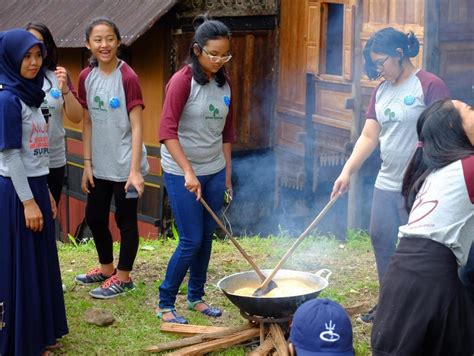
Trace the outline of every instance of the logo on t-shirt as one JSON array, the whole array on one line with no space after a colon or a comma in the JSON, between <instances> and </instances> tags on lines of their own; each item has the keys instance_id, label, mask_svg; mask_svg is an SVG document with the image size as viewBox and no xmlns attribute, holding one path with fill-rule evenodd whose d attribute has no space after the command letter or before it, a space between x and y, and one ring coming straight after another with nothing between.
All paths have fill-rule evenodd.
<instances>
[{"instance_id":1,"label":"logo on t-shirt","mask_svg":"<svg viewBox=\"0 0 474 356\"><path fill-rule=\"evenodd\" d=\"M33 122L28 144L29 144L29 149L33 151L33 155L36 156L41 155L48 154L48 128L46 122L43 123Z\"/></svg>"},{"instance_id":2,"label":"logo on t-shirt","mask_svg":"<svg viewBox=\"0 0 474 356\"><path fill-rule=\"evenodd\" d=\"M210 120L222 120L223 118L223 116L219 116L219 109L212 104L210 104L208 109L211 115L213 116L205 116L205 119Z\"/></svg>"},{"instance_id":3,"label":"logo on t-shirt","mask_svg":"<svg viewBox=\"0 0 474 356\"><path fill-rule=\"evenodd\" d=\"M94 103L92 107L92 110L103 111L103 112L107 112L107 109L105 108L105 104L103 100L101 99L99 95L98 95L94 97Z\"/></svg>"}]
</instances>

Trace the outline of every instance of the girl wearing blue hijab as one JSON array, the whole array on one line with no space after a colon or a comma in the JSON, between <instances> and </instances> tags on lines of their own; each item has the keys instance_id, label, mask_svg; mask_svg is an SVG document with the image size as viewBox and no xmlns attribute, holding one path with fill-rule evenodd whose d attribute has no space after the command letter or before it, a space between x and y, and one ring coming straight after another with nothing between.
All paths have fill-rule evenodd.
<instances>
[{"instance_id":1,"label":"girl wearing blue hijab","mask_svg":"<svg viewBox=\"0 0 474 356\"><path fill-rule=\"evenodd\" d=\"M15 29L0 33L0 251L0 355L39 355L47 353L47 348L57 344L57 339L68 333L57 251L55 241L53 219L56 213L56 205L47 187L48 162L48 125L39 108L45 95L42 89L44 75L41 65L45 54L43 45L29 32L19 29Z\"/></svg>"}]
</instances>

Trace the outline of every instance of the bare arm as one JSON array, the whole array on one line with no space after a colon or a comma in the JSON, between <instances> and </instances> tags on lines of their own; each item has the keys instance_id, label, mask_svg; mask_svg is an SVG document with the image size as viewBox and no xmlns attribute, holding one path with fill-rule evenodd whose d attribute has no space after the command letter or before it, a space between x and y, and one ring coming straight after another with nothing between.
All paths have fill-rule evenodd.
<instances>
[{"instance_id":1,"label":"bare arm","mask_svg":"<svg viewBox=\"0 0 474 356\"><path fill-rule=\"evenodd\" d=\"M89 194L89 186L94 187L94 184L92 170L92 155L91 144L92 128L92 124L90 116L87 109L83 109L83 125L82 136L83 140L84 162L84 168L82 180L81 187L84 193Z\"/></svg>"},{"instance_id":2,"label":"bare arm","mask_svg":"<svg viewBox=\"0 0 474 356\"><path fill-rule=\"evenodd\" d=\"M137 105L130 111L129 115L131 127L132 135L132 156L130 170L128 179L125 186L126 192L130 185L134 186L140 197L143 193L144 189L144 179L141 173L141 162L143 142L143 109L141 105Z\"/></svg>"},{"instance_id":3,"label":"bare arm","mask_svg":"<svg viewBox=\"0 0 474 356\"><path fill-rule=\"evenodd\" d=\"M178 139L165 139L164 143L168 151L171 155L174 160L180 167L184 171L185 186L188 190L196 194L196 200L199 200L201 197L201 186L199 181L196 176L192 167L186 156Z\"/></svg>"},{"instance_id":4,"label":"bare arm","mask_svg":"<svg viewBox=\"0 0 474 356\"><path fill-rule=\"evenodd\" d=\"M58 66L55 72L58 79L59 87L63 95L64 101L64 106L65 112L67 116L72 122L77 123L81 121L83 113L82 114L83 109L79 102L73 94L68 86L67 82L68 78L68 74L65 68Z\"/></svg>"},{"instance_id":5,"label":"bare arm","mask_svg":"<svg viewBox=\"0 0 474 356\"><path fill-rule=\"evenodd\" d=\"M367 119L361 134L356 143L353 152L344 166L340 175L335 181L331 195L331 198L338 194L342 194L348 191L349 189L350 176L359 170L362 165L378 145L379 141L379 136L381 129L379 123L375 120L371 119Z\"/></svg>"},{"instance_id":6,"label":"bare arm","mask_svg":"<svg viewBox=\"0 0 474 356\"><path fill-rule=\"evenodd\" d=\"M232 192L232 184L231 180L232 172L232 163L231 159L232 145L231 143L223 143L223 152L226 163L226 173L225 177L226 181L225 180L226 189L231 192Z\"/></svg>"}]
</instances>

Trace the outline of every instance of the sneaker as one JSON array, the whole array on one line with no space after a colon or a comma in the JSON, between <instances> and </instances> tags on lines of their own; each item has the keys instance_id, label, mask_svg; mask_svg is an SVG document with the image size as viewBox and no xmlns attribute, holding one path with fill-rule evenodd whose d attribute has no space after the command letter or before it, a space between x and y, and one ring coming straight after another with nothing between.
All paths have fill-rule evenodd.
<instances>
[{"instance_id":1,"label":"sneaker","mask_svg":"<svg viewBox=\"0 0 474 356\"><path fill-rule=\"evenodd\" d=\"M95 268L85 274L80 274L75 277L75 281L80 284L85 285L96 283L104 282L105 281L112 276L115 275L116 271L111 275L106 275L102 273L100 268Z\"/></svg>"},{"instance_id":2,"label":"sneaker","mask_svg":"<svg viewBox=\"0 0 474 356\"><path fill-rule=\"evenodd\" d=\"M100 287L96 288L89 292L92 297L100 299L108 299L113 298L120 295L132 290L136 288L135 287L130 277L129 282L124 282L120 280L114 275L107 279Z\"/></svg>"},{"instance_id":3,"label":"sneaker","mask_svg":"<svg viewBox=\"0 0 474 356\"><path fill-rule=\"evenodd\" d=\"M363 314L362 314L356 319L359 321L366 324L370 324L374 321L376 313L377 305L376 305L370 309L367 313Z\"/></svg>"}]
</instances>

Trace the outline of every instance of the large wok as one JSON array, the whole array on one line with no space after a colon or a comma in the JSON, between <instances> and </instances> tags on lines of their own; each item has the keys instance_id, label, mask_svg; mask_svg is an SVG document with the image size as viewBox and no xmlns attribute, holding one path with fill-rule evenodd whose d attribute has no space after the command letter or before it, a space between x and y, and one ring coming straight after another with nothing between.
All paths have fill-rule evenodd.
<instances>
[{"instance_id":1,"label":"large wok","mask_svg":"<svg viewBox=\"0 0 474 356\"><path fill-rule=\"evenodd\" d=\"M300 295L279 297L266 297L244 296L233 294L237 289L245 287L257 288L261 283L260 277L253 271L244 272L238 273L225 277L219 281L217 285L229 299L234 304L242 311L252 316L258 316L268 318L284 318L293 315L299 305L308 300L316 298L320 293L328 284L328 279L332 272L327 269L322 269L315 273L306 272L291 270L279 270L273 279L278 285L278 281L290 279L302 281L309 286L315 287L313 291L309 293ZM273 270L261 270L265 275L269 275ZM326 273L325 277L321 276Z\"/></svg>"}]
</instances>

